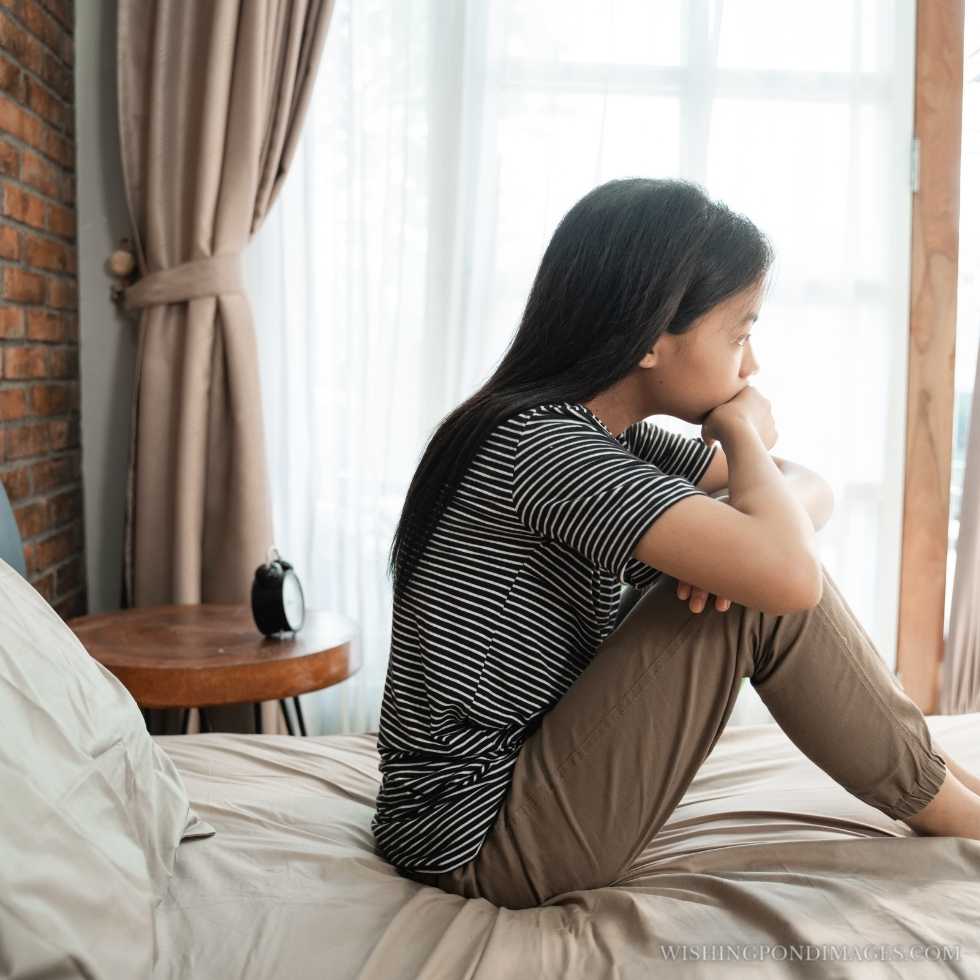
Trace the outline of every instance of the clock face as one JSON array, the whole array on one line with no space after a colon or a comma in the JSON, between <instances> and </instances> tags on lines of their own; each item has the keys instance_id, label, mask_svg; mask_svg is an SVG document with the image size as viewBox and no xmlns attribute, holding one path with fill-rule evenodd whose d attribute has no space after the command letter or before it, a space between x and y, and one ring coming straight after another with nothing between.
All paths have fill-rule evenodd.
<instances>
[{"instance_id":1,"label":"clock face","mask_svg":"<svg viewBox=\"0 0 980 980\"><path fill-rule=\"evenodd\" d=\"M292 571L286 571L283 581L282 593L284 614L289 624L290 629L294 631L300 628L304 618L304 600L302 590L298 579Z\"/></svg>"}]
</instances>

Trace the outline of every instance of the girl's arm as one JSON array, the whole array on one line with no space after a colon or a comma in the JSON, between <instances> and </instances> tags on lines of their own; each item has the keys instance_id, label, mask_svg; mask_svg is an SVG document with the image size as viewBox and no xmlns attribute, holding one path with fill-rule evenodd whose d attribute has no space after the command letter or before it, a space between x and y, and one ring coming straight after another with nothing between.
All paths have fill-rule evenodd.
<instances>
[{"instance_id":1,"label":"girl's arm","mask_svg":"<svg viewBox=\"0 0 980 980\"><path fill-rule=\"evenodd\" d=\"M815 531L819 531L828 521L832 513L834 505L834 498L832 488L819 474L800 464L774 456L773 461L786 478L789 489L795 494L811 517ZM720 462L715 473L711 473L711 467L698 487L721 500L728 502L727 485L722 493L716 493L709 487L722 477ZM720 453L712 462L712 467L723 457ZM725 477L727 480L727 464L725 464Z\"/></svg>"},{"instance_id":2,"label":"girl's arm","mask_svg":"<svg viewBox=\"0 0 980 980\"><path fill-rule=\"evenodd\" d=\"M834 509L834 496L830 485L817 473L800 464L776 457L772 458L787 480L788 485L804 506L812 519L815 531L819 531L828 521Z\"/></svg>"}]
</instances>

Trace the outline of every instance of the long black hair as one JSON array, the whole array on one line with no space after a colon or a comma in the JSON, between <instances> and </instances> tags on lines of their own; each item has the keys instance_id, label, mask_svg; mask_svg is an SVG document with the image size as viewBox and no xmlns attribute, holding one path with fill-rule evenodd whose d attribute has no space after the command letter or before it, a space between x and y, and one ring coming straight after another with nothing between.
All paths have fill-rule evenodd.
<instances>
[{"instance_id":1,"label":"long black hair","mask_svg":"<svg viewBox=\"0 0 980 980\"><path fill-rule=\"evenodd\" d=\"M633 369L664 331L679 335L720 302L764 280L774 258L770 241L750 220L709 197L698 183L679 179L632 178L611 180L591 190L568 211L554 232L536 273L518 330L492 375L476 392L441 420L429 441L409 487L391 547L388 570L394 577L395 597L402 595L436 522L484 440L497 425L531 407L554 402L584 403L619 381Z\"/></svg>"}]
</instances>

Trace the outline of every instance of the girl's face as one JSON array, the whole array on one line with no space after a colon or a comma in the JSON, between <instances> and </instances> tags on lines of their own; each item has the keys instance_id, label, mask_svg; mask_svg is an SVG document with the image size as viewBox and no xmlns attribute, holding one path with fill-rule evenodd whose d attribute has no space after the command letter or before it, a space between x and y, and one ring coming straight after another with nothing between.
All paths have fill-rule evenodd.
<instances>
[{"instance_id":1,"label":"girl's face","mask_svg":"<svg viewBox=\"0 0 980 980\"><path fill-rule=\"evenodd\" d=\"M663 333L640 362L642 385L652 407L648 414L666 414L700 425L713 409L734 397L748 385L750 376L758 371L759 367L752 349L750 336L753 324L759 315L764 283L759 283L719 304L704 315L684 334Z\"/></svg>"}]
</instances>

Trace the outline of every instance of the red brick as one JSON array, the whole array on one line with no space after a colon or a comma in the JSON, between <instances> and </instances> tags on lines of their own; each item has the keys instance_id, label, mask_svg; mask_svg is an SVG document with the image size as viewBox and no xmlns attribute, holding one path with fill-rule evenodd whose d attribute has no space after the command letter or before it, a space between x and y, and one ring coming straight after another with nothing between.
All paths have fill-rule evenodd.
<instances>
[{"instance_id":1,"label":"red brick","mask_svg":"<svg viewBox=\"0 0 980 980\"><path fill-rule=\"evenodd\" d=\"M65 167L74 169L76 164L74 141L58 134L54 129L46 128L44 131L43 140L40 147L47 155Z\"/></svg>"},{"instance_id":2,"label":"red brick","mask_svg":"<svg viewBox=\"0 0 980 980\"><path fill-rule=\"evenodd\" d=\"M28 30L38 38L51 50L60 55L62 38L64 32L48 13L34 1L25 5L22 18Z\"/></svg>"},{"instance_id":3,"label":"red brick","mask_svg":"<svg viewBox=\"0 0 980 980\"><path fill-rule=\"evenodd\" d=\"M61 197L61 176L57 167L37 154L25 149L21 165L21 178L23 182L31 185L50 197Z\"/></svg>"},{"instance_id":4,"label":"red brick","mask_svg":"<svg viewBox=\"0 0 980 980\"><path fill-rule=\"evenodd\" d=\"M14 515L22 541L30 539L46 531L50 525L50 520L47 508L43 502L33 501L22 506L14 508Z\"/></svg>"},{"instance_id":5,"label":"red brick","mask_svg":"<svg viewBox=\"0 0 980 980\"><path fill-rule=\"evenodd\" d=\"M33 70L40 67L39 46L35 39L31 38L5 11L0 11L0 48L10 53L18 63Z\"/></svg>"},{"instance_id":6,"label":"red brick","mask_svg":"<svg viewBox=\"0 0 980 980\"><path fill-rule=\"evenodd\" d=\"M56 451L77 447L79 443L78 426L76 420L70 418L51 421L48 425L47 440L51 450Z\"/></svg>"},{"instance_id":7,"label":"red brick","mask_svg":"<svg viewBox=\"0 0 980 980\"><path fill-rule=\"evenodd\" d=\"M52 203L48 207L48 226L51 233L69 240L74 240L76 233L76 220L74 211ZM63 199L70 204L74 204L74 178L65 178Z\"/></svg>"},{"instance_id":8,"label":"red brick","mask_svg":"<svg viewBox=\"0 0 980 980\"><path fill-rule=\"evenodd\" d=\"M20 240L18 231L16 227L11 225L4 225L0 227L0 258L12 261L17 261L20 257Z\"/></svg>"},{"instance_id":9,"label":"red brick","mask_svg":"<svg viewBox=\"0 0 980 980\"><path fill-rule=\"evenodd\" d=\"M64 564L58 567L56 571L56 591L58 595L64 595L78 589L82 582L82 562L80 557L76 556Z\"/></svg>"},{"instance_id":10,"label":"red brick","mask_svg":"<svg viewBox=\"0 0 980 980\"><path fill-rule=\"evenodd\" d=\"M74 88L73 71L56 56L39 48L38 60L39 64L36 72L49 87L65 102L70 105L74 103Z\"/></svg>"},{"instance_id":11,"label":"red brick","mask_svg":"<svg viewBox=\"0 0 980 980\"><path fill-rule=\"evenodd\" d=\"M12 379L45 378L48 374L48 361L46 349L42 347L24 346L10 346L5 349L4 365L4 377Z\"/></svg>"},{"instance_id":12,"label":"red brick","mask_svg":"<svg viewBox=\"0 0 980 980\"><path fill-rule=\"evenodd\" d=\"M76 348L51 348L49 358L49 377L53 379L70 378L75 378L79 377L78 364L78 353Z\"/></svg>"},{"instance_id":13,"label":"red brick","mask_svg":"<svg viewBox=\"0 0 980 980\"><path fill-rule=\"evenodd\" d=\"M73 34L74 23L70 5L63 0L43 0L45 7L60 24L64 29L66 37L71 37Z\"/></svg>"},{"instance_id":14,"label":"red brick","mask_svg":"<svg viewBox=\"0 0 980 980\"><path fill-rule=\"evenodd\" d=\"M25 329L24 310L17 307L0 307L0 338L11 339L16 339L24 337Z\"/></svg>"},{"instance_id":15,"label":"red brick","mask_svg":"<svg viewBox=\"0 0 980 980\"><path fill-rule=\"evenodd\" d=\"M28 414L27 391L23 386L5 386L0 388L0 421L15 421L23 418Z\"/></svg>"},{"instance_id":16,"label":"red brick","mask_svg":"<svg viewBox=\"0 0 980 980\"><path fill-rule=\"evenodd\" d=\"M48 305L56 308L77 310L77 285L75 281L66 281L49 277L48 282Z\"/></svg>"},{"instance_id":17,"label":"red brick","mask_svg":"<svg viewBox=\"0 0 980 980\"><path fill-rule=\"evenodd\" d=\"M82 492L80 488L74 488L60 493L52 497L48 501L49 526L54 528L76 519L80 519L82 515Z\"/></svg>"},{"instance_id":18,"label":"red brick","mask_svg":"<svg viewBox=\"0 0 980 980\"><path fill-rule=\"evenodd\" d=\"M88 610L85 577L79 405L77 245L74 96L74 0L0 0L0 263L0 476L15 510L19 533L28 540L23 551L32 583L63 618L72 618Z\"/></svg>"},{"instance_id":19,"label":"red brick","mask_svg":"<svg viewBox=\"0 0 980 980\"><path fill-rule=\"evenodd\" d=\"M31 484L30 467L22 465L17 467L7 469L0 473L0 479L3 483L9 500L13 503L30 495L31 491Z\"/></svg>"},{"instance_id":20,"label":"red brick","mask_svg":"<svg viewBox=\"0 0 980 980\"><path fill-rule=\"evenodd\" d=\"M35 304L44 302L45 290L45 277L16 267L8 267L3 269L3 290L4 298L10 301Z\"/></svg>"},{"instance_id":21,"label":"red brick","mask_svg":"<svg viewBox=\"0 0 980 980\"><path fill-rule=\"evenodd\" d=\"M22 116L20 138L25 142L38 149L44 150L46 143L46 133L50 126L32 113L24 111Z\"/></svg>"},{"instance_id":22,"label":"red brick","mask_svg":"<svg viewBox=\"0 0 980 980\"><path fill-rule=\"evenodd\" d=\"M71 556L74 552L75 538L73 530L69 527L55 532L38 541L32 542L34 546L33 557L34 563L33 572L41 571Z\"/></svg>"},{"instance_id":23,"label":"red brick","mask_svg":"<svg viewBox=\"0 0 980 980\"><path fill-rule=\"evenodd\" d=\"M24 139L24 134L27 128L26 111L13 99L5 95L0 95L0 131L20 139Z\"/></svg>"},{"instance_id":24,"label":"red brick","mask_svg":"<svg viewBox=\"0 0 980 980\"><path fill-rule=\"evenodd\" d=\"M10 95L15 102L22 102L24 98L24 76L19 66L14 62L6 58L0 58L0 90Z\"/></svg>"},{"instance_id":25,"label":"red brick","mask_svg":"<svg viewBox=\"0 0 980 980\"><path fill-rule=\"evenodd\" d=\"M6 141L0 141L0 175L11 177L18 177L20 172L20 152L17 147Z\"/></svg>"},{"instance_id":26,"label":"red brick","mask_svg":"<svg viewBox=\"0 0 980 980\"><path fill-rule=\"evenodd\" d=\"M71 392L66 384L35 384L30 387L30 394L31 410L34 415L43 416L59 415L67 413L70 409Z\"/></svg>"},{"instance_id":27,"label":"red brick","mask_svg":"<svg viewBox=\"0 0 980 980\"><path fill-rule=\"evenodd\" d=\"M31 309L26 311L27 329L27 337L32 340L55 342L61 342L66 339L65 314L60 314L41 309Z\"/></svg>"},{"instance_id":28,"label":"red brick","mask_svg":"<svg viewBox=\"0 0 980 980\"><path fill-rule=\"evenodd\" d=\"M37 422L11 426L6 429L6 442L5 453L7 461L33 456L40 456L53 450L50 428L50 423Z\"/></svg>"},{"instance_id":29,"label":"red brick","mask_svg":"<svg viewBox=\"0 0 980 980\"><path fill-rule=\"evenodd\" d=\"M33 194L11 185L5 185L3 196L3 214L8 217L37 228L44 228L45 208L45 201Z\"/></svg>"},{"instance_id":30,"label":"red brick","mask_svg":"<svg viewBox=\"0 0 980 980\"><path fill-rule=\"evenodd\" d=\"M25 233L26 253L25 260L27 265L37 268L59 272L72 272L71 250L63 244L39 237L31 233Z\"/></svg>"},{"instance_id":31,"label":"red brick","mask_svg":"<svg viewBox=\"0 0 980 980\"><path fill-rule=\"evenodd\" d=\"M64 130L67 113L65 108L61 101L53 96L43 85L31 76L27 76L25 79L26 105L35 113L60 130Z\"/></svg>"},{"instance_id":32,"label":"red brick","mask_svg":"<svg viewBox=\"0 0 980 980\"><path fill-rule=\"evenodd\" d=\"M46 134L51 129L41 119L29 112L21 105L4 95L0 95L0 130L10 134L40 149L46 149L50 141Z\"/></svg>"},{"instance_id":33,"label":"red brick","mask_svg":"<svg viewBox=\"0 0 980 980\"><path fill-rule=\"evenodd\" d=\"M39 494L58 489L71 482L77 478L72 458L67 455L37 462L29 467L30 480L34 492Z\"/></svg>"}]
</instances>

